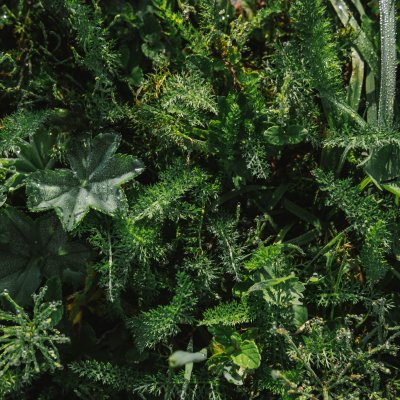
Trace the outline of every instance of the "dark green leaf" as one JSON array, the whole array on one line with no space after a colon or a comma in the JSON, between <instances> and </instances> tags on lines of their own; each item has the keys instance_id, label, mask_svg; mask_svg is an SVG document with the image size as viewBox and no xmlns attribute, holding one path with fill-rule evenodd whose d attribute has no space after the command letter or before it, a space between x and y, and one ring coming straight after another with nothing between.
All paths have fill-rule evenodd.
<instances>
[{"instance_id":1,"label":"dark green leaf","mask_svg":"<svg viewBox=\"0 0 400 400\"><path fill-rule=\"evenodd\" d=\"M240 345L240 349L231 356L234 363L242 368L247 369L255 369L259 367L261 362L261 357L257 346L255 342L251 340L244 340Z\"/></svg>"},{"instance_id":2,"label":"dark green leaf","mask_svg":"<svg viewBox=\"0 0 400 400\"><path fill-rule=\"evenodd\" d=\"M120 186L132 179L143 171L143 166L141 162L132 156L115 155L120 141L120 136L113 133L104 133L83 142L74 142L68 149L67 156L72 170L38 171L30 176L27 184L28 206L33 211L42 211L50 209L55 209L65 229L69 231L75 228L88 212L90 208L112 215L118 210L125 208L126 202L123 191Z\"/></svg>"},{"instance_id":3,"label":"dark green leaf","mask_svg":"<svg viewBox=\"0 0 400 400\"><path fill-rule=\"evenodd\" d=\"M88 248L81 243L69 241L58 220L54 215L48 214L34 221L21 212L11 208L5 208L0 215L0 291L6 288L19 304L24 305L30 301L30 296L38 287L43 277L61 276L70 269L82 269L89 254Z\"/></svg>"}]
</instances>

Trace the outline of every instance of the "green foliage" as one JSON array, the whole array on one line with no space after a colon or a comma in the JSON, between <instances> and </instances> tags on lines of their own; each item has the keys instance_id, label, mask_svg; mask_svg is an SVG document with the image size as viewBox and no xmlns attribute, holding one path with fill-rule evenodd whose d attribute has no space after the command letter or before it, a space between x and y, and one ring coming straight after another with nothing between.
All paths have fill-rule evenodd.
<instances>
[{"instance_id":1,"label":"green foliage","mask_svg":"<svg viewBox=\"0 0 400 400\"><path fill-rule=\"evenodd\" d=\"M332 0L207 0L95 1L72 0L4 1L0 9L0 288L10 291L0 298L0 398L49 400L58 398L101 399L195 400L396 399L400 396L398 351L399 327L399 172L398 92L396 26L397 3L388 1Z\"/></svg>"},{"instance_id":2,"label":"green foliage","mask_svg":"<svg viewBox=\"0 0 400 400\"><path fill-rule=\"evenodd\" d=\"M120 56L115 50L113 41L109 37L107 29L103 27L103 20L100 7L96 4L93 10L90 6L83 4L77 0L65 0L64 4L70 25L76 32L76 42L82 52L82 54L73 47L73 54L78 63L79 63L93 75L92 85L92 92L87 96L86 105L87 114L98 127L104 119L113 121L120 119L123 113L121 105L115 100L115 91L112 82L120 65Z\"/></svg>"},{"instance_id":3,"label":"green foliage","mask_svg":"<svg viewBox=\"0 0 400 400\"><path fill-rule=\"evenodd\" d=\"M119 367L110 363L104 363L94 360L88 360L84 361L79 361L71 363L68 368L82 378L109 386L116 390L131 390L137 385L134 385L136 372L134 368L131 369Z\"/></svg>"},{"instance_id":4,"label":"green foliage","mask_svg":"<svg viewBox=\"0 0 400 400\"><path fill-rule=\"evenodd\" d=\"M12 114L2 119L2 128L0 131L0 154L18 153L20 149L21 144L24 143L23 139L33 136L41 127L42 129L44 123L50 114L50 110L30 111L21 109Z\"/></svg>"},{"instance_id":5,"label":"green foliage","mask_svg":"<svg viewBox=\"0 0 400 400\"><path fill-rule=\"evenodd\" d=\"M370 283L375 283L384 276L387 270L387 262L385 258L386 254L390 252L390 245L393 229L394 215L393 210L389 210L383 211L376 200L373 195L367 196L363 196L357 187L352 187L350 180L334 181L332 175L325 175L320 171L316 171L315 174L321 186L321 190L328 191L329 197L327 204L337 206L344 211L348 219L352 222L352 226L359 234L363 236L365 241L360 253L360 260L362 264Z\"/></svg>"},{"instance_id":6,"label":"green foliage","mask_svg":"<svg viewBox=\"0 0 400 400\"><path fill-rule=\"evenodd\" d=\"M240 273L241 263L243 258L244 246L239 244L239 236L237 230L235 229L236 223L234 220L221 218L213 221L209 228L211 232L216 238L218 246L220 250L220 260L225 270L234 276L236 280L240 280Z\"/></svg>"},{"instance_id":7,"label":"green foliage","mask_svg":"<svg viewBox=\"0 0 400 400\"><path fill-rule=\"evenodd\" d=\"M201 204L208 200L215 194L213 193L217 188L207 184L208 177L206 173L198 167L192 168L179 161L175 161L170 167L160 174L160 182L152 186L146 187L138 197L136 202L131 208L131 214L134 221L149 220L163 221L165 219L170 219L172 220L194 218L201 210L195 209L190 203L180 200L190 193Z\"/></svg>"},{"instance_id":8,"label":"green foliage","mask_svg":"<svg viewBox=\"0 0 400 400\"><path fill-rule=\"evenodd\" d=\"M208 115L217 114L217 105L211 84L202 75L199 71L195 70L172 75L167 72L163 73L162 77L156 76L144 85L148 92L144 92L142 102L133 115L134 122L142 129L146 129L153 135L163 138L167 143L172 142L180 146L202 146L204 137L203 129L207 126ZM155 84L155 88L150 86Z\"/></svg>"},{"instance_id":9,"label":"green foliage","mask_svg":"<svg viewBox=\"0 0 400 400\"><path fill-rule=\"evenodd\" d=\"M4 208L0 215L0 247L1 251L0 268L0 289L9 291L14 300L24 306L28 304L32 294L37 290L44 277L48 279L54 276L60 276L66 281L83 280L83 265L91 252L82 242L71 241L62 229L61 225L55 216L47 214L40 218L33 220L18 210L11 208Z\"/></svg>"},{"instance_id":10,"label":"green foliage","mask_svg":"<svg viewBox=\"0 0 400 400\"><path fill-rule=\"evenodd\" d=\"M118 156L114 155L121 139L115 134L98 134L94 139L85 140L80 145L76 142L70 146L67 152L67 157L72 170L44 171L38 171L30 176L27 185L27 191L29 207L32 211L41 211L54 208L67 232L74 229L85 216L91 208L113 215L118 209L123 209L125 205L123 193L120 188L121 185L137 176L143 169L141 162L130 156Z\"/></svg>"},{"instance_id":11,"label":"green foliage","mask_svg":"<svg viewBox=\"0 0 400 400\"><path fill-rule=\"evenodd\" d=\"M342 84L340 62L337 55L337 50L332 31L332 27L326 16L326 7L323 1L319 0L299 0L294 3L292 10L293 16L296 22L300 40L309 72L313 87L319 90L324 97L324 94L334 97L339 96L343 93L341 88Z\"/></svg>"},{"instance_id":12,"label":"green foliage","mask_svg":"<svg viewBox=\"0 0 400 400\"><path fill-rule=\"evenodd\" d=\"M373 284L375 283L385 276L388 269L388 264L385 256L390 250L388 234L387 229L383 221L379 221L376 225L372 226L368 231L366 235L365 242L360 253L360 260L366 273L367 279Z\"/></svg>"},{"instance_id":13,"label":"green foliage","mask_svg":"<svg viewBox=\"0 0 400 400\"><path fill-rule=\"evenodd\" d=\"M182 273L177 274L176 293L173 297L168 305L158 307L147 311L143 311L136 317L127 320L127 324L134 334L137 347L142 351L146 348L152 348L158 343L163 342L179 333L180 329L179 325L192 323L194 320L192 313L197 301L196 297L194 297L193 289L193 285L190 281L188 276Z\"/></svg>"},{"instance_id":14,"label":"green foliage","mask_svg":"<svg viewBox=\"0 0 400 400\"><path fill-rule=\"evenodd\" d=\"M386 352L393 355L397 353L398 347L393 343L399 334L397 327L386 339L385 343L366 349L359 345L355 344L351 329L347 325L332 330L328 328L322 320L314 319L307 326L303 332L302 342L298 345L285 329L278 329L280 334L284 336L289 345L288 355L292 359L297 361L303 369L300 381L296 382L291 381L284 371L274 371L274 377L283 381L287 386L292 388L291 393L296 394L298 398L305 399L308 394L319 392L326 398L337 398L344 399L344 392L352 393L355 399L370 398L383 398L379 388L380 372L388 372L387 368L378 355Z\"/></svg>"},{"instance_id":15,"label":"green foliage","mask_svg":"<svg viewBox=\"0 0 400 400\"><path fill-rule=\"evenodd\" d=\"M357 187L352 186L350 179L342 180L335 180L332 173L326 174L319 170L314 173L322 191L327 191L329 196L326 201L327 205L335 205L345 212L352 224L354 228L362 234L365 234L368 229L380 221L384 221L389 222L388 216L391 214L385 214L383 210L379 207L379 203L373 195L364 196Z\"/></svg>"},{"instance_id":16,"label":"green foliage","mask_svg":"<svg viewBox=\"0 0 400 400\"><path fill-rule=\"evenodd\" d=\"M222 328L218 327L210 328L211 332L214 336L211 344L212 354L207 362L208 367L210 371L219 375L223 374L227 381L236 385L243 385L243 381L250 370L256 369L260 366L261 358L258 347L254 341L246 338L252 336L245 334L241 335L232 328L226 327Z\"/></svg>"},{"instance_id":17,"label":"green foliage","mask_svg":"<svg viewBox=\"0 0 400 400\"><path fill-rule=\"evenodd\" d=\"M29 383L40 374L62 368L58 351L55 345L69 343L69 339L54 328L60 320L57 311L61 305L60 301L48 303L44 302L47 287L43 287L38 294L33 296L34 304L32 319L10 296L7 291L3 291L2 296L11 307L12 311L0 310L0 320L5 324L1 326L1 335L0 370L2 378L0 386L0 394L4 395Z\"/></svg>"},{"instance_id":18,"label":"green foliage","mask_svg":"<svg viewBox=\"0 0 400 400\"><path fill-rule=\"evenodd\" d=\"M210 326L217 325L225 325L232 326L247 323L251 321L251 317L249 307L245 299L240 302L235 301L235 300L229 303L222 303L211 309L206 310L201 321L202 325Z\"/></svg>"}]
</instances>

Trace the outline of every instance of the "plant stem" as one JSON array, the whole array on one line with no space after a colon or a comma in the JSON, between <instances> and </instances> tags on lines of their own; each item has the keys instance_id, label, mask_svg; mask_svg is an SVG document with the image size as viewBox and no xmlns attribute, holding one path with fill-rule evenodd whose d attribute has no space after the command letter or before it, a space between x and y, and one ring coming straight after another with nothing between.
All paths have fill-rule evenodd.
<instances>
[{"instance_id":1,"label":"plant stem","mask_svg":"<svg viewBox=\"0 0 400 400\"><path fill-rule=\"evenodd\" d=\"M396 69L397 65L396 58L396 6L394 0L379 0L380 16L381 48L381 63L380 86L380 91L378 117L378 129L392 129L394 110L394 105L396 86Z\"/></svg>"},{"instance_id":2,"label":"plant stem","mask_svg":"<svg viewBox=\"0 0 400 400\"><path fill-rule=\"evenodd\" d=\"M323 391L323 400L330 400L329 392L327 387L325 386L324 385L322 389Z\"/></svg>"}]
</instances>

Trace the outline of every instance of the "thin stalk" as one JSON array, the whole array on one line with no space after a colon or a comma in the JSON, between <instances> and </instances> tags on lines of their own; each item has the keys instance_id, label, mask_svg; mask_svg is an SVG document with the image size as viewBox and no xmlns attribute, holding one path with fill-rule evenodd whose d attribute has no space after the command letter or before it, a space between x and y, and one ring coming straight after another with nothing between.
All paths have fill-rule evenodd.
<instances>
[{"instance_id":1,"label":"thin stalk","mask_svg":"<svg viewBox=\"0 0 400 400\"><path fill-rule=\"evenodd\" d=\"M379 0L380 16L381 51L381 72L379 105L378 116L378 126L379 130L392 128L394 112L394 104L396 88L396 69L397 65L396 52L396 6L394 0Z\"/></svg>"},{"instance_id":2,"label":"thin stalk","mask_svg":"<svg viewBox=\"0 0 400 400\"><path fill-rule=\"evenodd\" d=\"M329 392L327 387L325 386L322 388L323 392L323 400L330 400Z\"/></svg>"},{"instance_id":3,"label":"thin stalk","mask_svg":"<svg viewBox=\"0 0 400 400\"><path fill-rule=\"evenodd\" d=\"M113 257L112 246L110 234L108 231L108 247L109 247L108 251L109 255L108 266L109 266L108 270L109 274L108 278L108 285L110 300L112 302L114 302L113 294L112 277Z\"/></svg>"}]
</instances>

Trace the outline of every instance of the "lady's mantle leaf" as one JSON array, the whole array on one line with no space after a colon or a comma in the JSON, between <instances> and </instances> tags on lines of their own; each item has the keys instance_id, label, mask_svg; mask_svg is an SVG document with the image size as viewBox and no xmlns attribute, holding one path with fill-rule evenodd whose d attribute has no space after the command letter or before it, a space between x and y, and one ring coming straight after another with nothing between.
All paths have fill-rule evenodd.
<instances>
[{"instance_id":1,"label":"lady's mantle leaf","mask_svg":"<svg viewBox=\"0 0 400 400\"><path fill-rule=\"evenodd\" d=\"M126 201L120 185L132 179L143 171L143 164L137 159L131 156L115 154L120 142L120 136L113 133L104 133L97 136L93 139L81 142L74 142L67 152L67 157L72 170L61 169L52 171L37 171L30 176L27 184L28 206L32 211L41 211L54 208L66 230L70 231L75 228L91 208L112 215L119 209L124 208Z\"/></svg>"},{"instance_id":2,"label":"lady's mantle leaf","mask_svg":"<svg viewBox=\"0 0 400 400\"><path fill-rule=\"evenodd\" d=\"M52 214L47 214L34 221L23 213L13 208L5 208L0 215L0 291L7 289L11 296L21 305L25 305L31 300L31 294L36 291L43 277L50 278L56 276L61 276L66 272L72 272L71 269L82 267L90 253L89 249L81 243L69 241L57 218ZM79 272L74 272L76 276Z\"/></svg>"}]
</instances>

